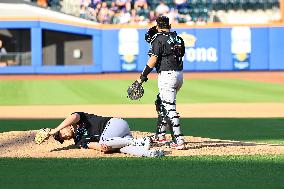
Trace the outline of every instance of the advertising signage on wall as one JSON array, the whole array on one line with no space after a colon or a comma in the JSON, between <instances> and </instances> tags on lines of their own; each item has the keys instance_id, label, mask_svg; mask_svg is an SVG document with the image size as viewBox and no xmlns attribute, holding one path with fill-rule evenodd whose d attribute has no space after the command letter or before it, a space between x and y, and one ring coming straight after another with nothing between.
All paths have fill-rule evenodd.
<instances>
[{"instance_id":1,"label":"advertising signage on wall","mask_svg":"<svg viewBox=\"0 0 284 189\"><path fill-rule=\"evenodd\" d=\"M206 47L200 46L200 47L196 45L197 37L191 34L186 33L185 31L178 35L180 36L184 39L185 45L185 58L184 56L185 61L192 62L207 62L205 61L212 62L217 62L218 58L217 53L217 49L214 47Z\"/></svg>"},{"instance_id":2,"label":"advertising signage on wall","mask_svg":"<svg viewBox=\"0 0 284 189\"><path fill-rule=\"evenodd\" d=\"M245 26L241 27L233 27L231 30L231 50L233 61L233 68L236 70L247 70L250 68L250 64L251 44L251 30L249 27Z\"/></svg>"},{"instance_id":3,"label":"advertising signage on wall","mask_svg":"<svg viewBox=\"0 0 284 189\"><path fill-rule=\"evenodd\" d=\"M137 71L137 57L139 53L139 38L138 31L137 29L129 28L123 28L118 31L118 45L119 45L118 49L120 58L121 70L124 71Z\"/></svg>"},{"instance_id":4,"label":"advertising signage on wall","mask_svg":"<svg viewBox=\"0 0 284 189\"><path fill-rule=\"evenodd\" d=\"M177 29L178 35L184 39L185 45L184 68L185 71L191 71L202 70L206 71L211 70L218 70L219 68L218 63L220 62L219 57L219 38L218 29L215 28L211 29Z\"/></svg>"},{"instance_id":5,"label":"advertising signage on wall","mask_svg":"<svg viewBox=\"0 0 284 189\"><path fill-rule=\"evenodd\" d=\"M94 28L79 26L74 26L57 23L38 21L16 21L0 22L0 30L15 29L24 29L29 31L30 41L30 58L24 60L27 63L10 66L4 66L0 68L0 73L40 73L91 73L114 72L125 72L142 71L148 59L149 44L144 39L144 35L148 27L142 28L103 28L98 27ZM217 27L195 27L173 28L185 41L184 71L230 71L253 70L284 70L284 64L282 60L284 59L284 25L279 25L275 26L261 26L255 27L251 26ZM80 36L85 35L89 36L89 41L91 48L90 53L83 53L83 57L88 58L90 64L62 65L43 64L44 44L43 38L45 30L59 31L63 33L69 33ZM62 51L65 57L79 47L77 46L69 51ZM51 32L51 38L53 38L54 32ZM3 39L5 43L8 39Z\"/></svg>"}]
</instances>

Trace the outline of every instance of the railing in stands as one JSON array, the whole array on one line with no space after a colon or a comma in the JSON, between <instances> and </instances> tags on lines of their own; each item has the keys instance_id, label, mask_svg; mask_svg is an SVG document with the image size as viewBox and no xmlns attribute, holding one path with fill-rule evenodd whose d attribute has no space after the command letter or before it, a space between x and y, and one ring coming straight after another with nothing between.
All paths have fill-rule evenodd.
<instances>
[{"instance_id":1,"label":"railing in stands","mask_svg":"<svg viewBox=\"0 0 284 189\"><path fill-rule=\"evenodd\" d=\"M0 67L11 66L30 66L31 64L31 53L29 52L12 52L14 53L9 53L0 55Z\"/></svg>"}]
</instances>

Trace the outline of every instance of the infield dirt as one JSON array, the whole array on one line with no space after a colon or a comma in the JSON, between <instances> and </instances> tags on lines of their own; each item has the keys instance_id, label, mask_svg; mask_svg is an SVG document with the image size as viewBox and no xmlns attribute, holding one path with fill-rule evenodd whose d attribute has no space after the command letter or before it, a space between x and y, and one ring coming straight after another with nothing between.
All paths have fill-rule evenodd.
<instances>
[{"instance_id":1,"label":"infield dirt","mask_svg":"<svg viewBox=\"0 0 284 189\"><path fill-rule=\"evenodd\" d=\"M62 144L59 143L52 138L39 145L34 143L35 130L32 131L15 131L0 133L0 157L10 157L25 158L29 157L36 158L84 158L107 157L134 157L130 155L119 153L112 153L106 154L95 150L87 149L75 149L72 141L66 141ZM153 148L159 148L165 151L166 156L185 156L208 155L255 155L284 154L284 145L275 145L246 142L225 140L185 136L187 150L173 150L165 146L153 146ZM135 131L132 136L136 137L149 136L154 133L141 132ZM168 140L170 137L168 134Z\"/></svg>"}]
</instances>

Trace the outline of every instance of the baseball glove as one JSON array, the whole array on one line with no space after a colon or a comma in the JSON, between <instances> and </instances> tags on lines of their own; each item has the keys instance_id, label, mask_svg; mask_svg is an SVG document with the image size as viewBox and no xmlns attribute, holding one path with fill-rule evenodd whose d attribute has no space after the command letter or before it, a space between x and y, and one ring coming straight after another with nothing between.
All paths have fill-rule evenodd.
<instances>
[{"instance_id":1,"label":"baseball glove","mask_svg":"<svg viewBox=\"0 0 284 189\"><path fill-rule=\"evenodd\" d=\"M144 90L142 85L143 84L139 83L137 80L133 82L131 86L130 85L127 91L128 95L127 97L131 99L132 100L136 100L140 99L143 95L144 94Z\"/></svg>"},{"instance_id":2,"label":"baseball glove","mask_svg":"<svg viewBox=\"0 0 284 189\"><path fill-rule=\"evenodd\" d=\"M156 27L157 26L154 26L150 28L145 34L145 38L146 42L150 43L152 40L153 36L157 33L158 33L158 31Z\"/></svg>"},{"instance_id":3,"label":"baseball glove","mask_svg":"<svg viewBox=\"0 0 284 189\"><path fill-rule=\"evenodd\" d=\"M52 130L49 128L43 128L41 129L36 133L35 138L34 140L36 144L40 144L49 138L50 136L49 132Z\"/></svg>"}]
</instances>

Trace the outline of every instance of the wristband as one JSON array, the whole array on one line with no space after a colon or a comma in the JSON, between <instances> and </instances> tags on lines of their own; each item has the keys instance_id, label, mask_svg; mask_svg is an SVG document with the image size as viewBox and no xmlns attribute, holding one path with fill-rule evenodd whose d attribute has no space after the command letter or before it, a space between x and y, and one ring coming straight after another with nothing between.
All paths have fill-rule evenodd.
<instances>
[{"instance_id":1,"label":"wristband","mask_svg":"<svg viewBox=\"0 0 284 189\"><path fill-rule=\"evenodd\" d=\"M142 82L146 81L145 82L149 79L147 77L149 73L154 69L152 68L151 68L147 65L146 65L142 73L141 74L140 78Z\"/></svg>"}]
</instances>

